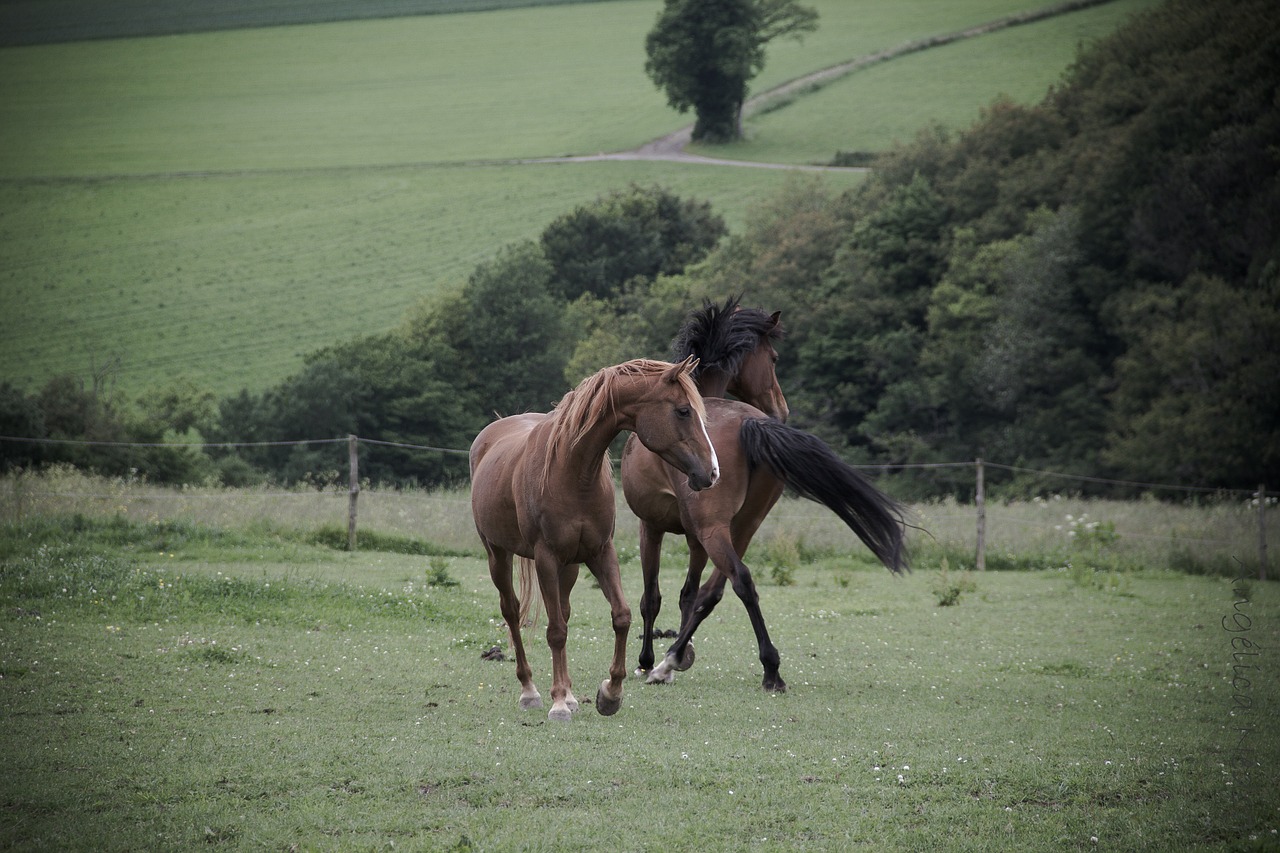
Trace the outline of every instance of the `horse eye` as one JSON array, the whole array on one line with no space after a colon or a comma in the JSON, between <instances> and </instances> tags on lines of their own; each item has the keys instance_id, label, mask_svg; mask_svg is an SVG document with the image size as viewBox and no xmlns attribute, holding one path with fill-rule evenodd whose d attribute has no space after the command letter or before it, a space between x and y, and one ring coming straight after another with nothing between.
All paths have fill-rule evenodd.
<instances>
[{"instance_id":1,"label":"horse eye","mask_svg":"<svg viewBox=\"0 0 1280 853\"><path fill-rule=\"evenodd\" d=\"M676 412L679 417L683 419L688 419L691 415L691 408L687 406L680 406L676 408Z\"/></svg>"}]
</instances>

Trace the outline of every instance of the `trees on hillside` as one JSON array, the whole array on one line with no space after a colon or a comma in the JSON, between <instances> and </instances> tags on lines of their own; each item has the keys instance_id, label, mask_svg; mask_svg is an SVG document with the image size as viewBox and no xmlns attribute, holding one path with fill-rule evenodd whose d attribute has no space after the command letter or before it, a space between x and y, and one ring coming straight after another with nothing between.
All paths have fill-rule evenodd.
<instances>
[{"instance_id":1,"label":"trees on hillside","mask_svg":"<svg viewBox=\"0 0 1280 853\"><path fill-rule=\"evenodd\" d=\"M749 81L765 66L765 46L776 38L790 35L798 37L816 28L817 12L792 0L666 0L654 27L646 36L646 71L657 87L666 93L669 104L681 113L694 109L696 117L692 140L719 143L741 138L740 119Z\"/></svg>"},{"instance_id":2,"label":"trees on hillside","mask_svg":"<svg viewBox=\"0 0 1280 853\"><path fill-rule=\"evenodd\" d=\"M865 184L842 199L796 184L697 269L691 292L748 282L749 300L781 311L790 333L778 367L796 424L817 432L857 460L883 463L952 461L982 456L1022 467L1134 480L1239 487L1280 480L1280 390L1267 378L1280 369L1280 242L1280 149L1265 141L1280 137L1280 31L1263 23L1272 12L1268 0L1171 0L1082 55L1062 83L1036 106L997 102L970 128L955 136L933 128L880 159ZM903 495L937 490L936 475L894 487Z\"/></svg>"},{"instance_id":3,"label":"trees on hillside","mask_svg":"<svg viewBox=\"0 0 1280 853\"><path fill-rule=\"evenodd\" d=\"M585 294L607 299L619 293L628 282L637 278L651 281L660 274L673 274L706 255L726 233L725 223L705 201L682 199L664 188L633 186L624 191L615 192L558 217L545 228L539 240L542 253L551 267L550 290L559 298L571 301Z\"/></svg>"}]
</instances>

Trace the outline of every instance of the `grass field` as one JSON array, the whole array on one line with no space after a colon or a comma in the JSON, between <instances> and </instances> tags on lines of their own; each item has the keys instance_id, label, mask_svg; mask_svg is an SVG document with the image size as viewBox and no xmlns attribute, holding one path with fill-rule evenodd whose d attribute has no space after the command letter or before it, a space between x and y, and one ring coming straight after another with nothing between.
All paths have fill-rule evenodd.
<instances>
[{"instance_id":1,"label":"grass field","mask_svg":"<svg viewBox=\"0 0 1280 853\"><path fill-rule=\"evenodd\" d=\"M0 45L21 45L176 34L244 28L315 23L319 22L484 11L585 2L581 0L361 0L357 5L349 0L279 0L266 4L250 0L205 0L197 6L165 0L137 0L108 6L93 0L43 0L37 3L13 3L0 5Z\"/></svg>"},{"instance_id":2,"label":"grass field","mask_svg":"<svg viewBox=\"0 0 1280 853\"><path fill-rule=\"evenodd\" d=\"M117 358L119 386L130 393L182 375L220 393L262 388L298 369L305 354L326 345L391 328L419 299L458 288L478 263L509 242L533 238L555 217L627 184L679 186L681 194L709 200L735 224L753 199L779 190L789 175L776 170L730 170L671 163L606 162L566 165L362 169L196 176L172 179L46 183L0 183L0 293L7 309L0 316L0 376L30 386L61 372L84 374ZM860 176L844 173L824 178L833 189L852 185Z\"/></svg>"},{"instance_id":3,"label":"grass field","mask_svg":"<svg viewBox=\"0 0 1280 853\"><path fill-rule=\"evenodd\" d=\"M835 151L877 152L889 149L896 142L909 142L922 127L934 122L955 130L966 127L978 118L979 110L1000 94L1025 105L1040 101L1074 60L1078 46L1113 32L1128 16L1158 4L1158 0L1123 0L1030 24L1018 26L917 53L862 70L797 99L780 109L771 109L746 121L747 141L718 149L716 155L737 159L795 163L828 163Z\"/></svg>"},{"instance_id":4,"label":"grass field","mask_svg":"<svg viewBox=\"0 0 1280 853\"><path fill-rule=\"evenodd\" d=\"M312 544L289 526L212 524L206 509L176 520L36 516L0 528L0 694L5 712L0 845L32 849L332 849L548 850L605 844L624 850L940 849L957 850L1265 850L1278 846L1279 687L1270 658L1280 638L1275 584L1180 575L1154 566L1127 573L1124 586L1091 583L1066 570L982 573L954 606L938 607L935 564L900 579L859 561L822 557L793 564L792 585L777 586L758 570L762 602L790 689L783 697L761 693L753 638L741 606L727 598L698 634L698 663L666 688L629 681L622 711L606 719L587 703L572 724L551 725L542 711L520 712L511 664L480 658L504 639L486 569L479 558L411 556L383 551L339 552ZM612 642L604 600L585 577L575 591L569 662L582 695L603 676ZM532 630L534 675L546 689L550 656ZM639 600L637 564L623 569L632 606ZM674 627L670 604L658 626Z\"/></svg>"},{"instance_id":5,"label":"grass field","mask_svg":"<svg viewBox=\"0 0 1280 853\"><path fill-rule=\"evenodd\" d=\"M632 182L664 184L682 195L709 199L736 228L750 205L776 191L785 176L770 170L622 163L522 167L474 165L478 161L624 149L645 142L689 120L670 111L643 73L643 36L660 6L654 0L616 0L606 3L0 49L0 258L0 376L30 389L56 374L116 365L115 380L129 394L183 375L220 393L269 386L297 368L302 355L324 344L391 327L420 296L455 287L477 262L510 241L530 237L570 207ZM923 35L950 31L1038 4L1020 0L854 4L821 0L822 27L802 44L776 44L756 89ZM785 152L761 128L750 145L774 146L768 157L786 161L815 159L807 135L850 151L885 142L885 134L844 139L821 128L869 125L832 119L847 107L832 103L829 115L799 112L801 102L760 120L788 126ZM958 100L955 92L939 85L911 104L912 119L899 97L893 108L903 127L918 126ZM1009 86L999 64L973 70L968 115ZM1069 15L1058 38L1050 23L1035 32L1039 51L1054 42L1064 57L1079 37ZM920 88L920 67L904 83L877 83L879 92ZM856 173L824 177L837 191L858 181ZM819 93L853 91L849 81Z\"/></svg>"}]
</instances>

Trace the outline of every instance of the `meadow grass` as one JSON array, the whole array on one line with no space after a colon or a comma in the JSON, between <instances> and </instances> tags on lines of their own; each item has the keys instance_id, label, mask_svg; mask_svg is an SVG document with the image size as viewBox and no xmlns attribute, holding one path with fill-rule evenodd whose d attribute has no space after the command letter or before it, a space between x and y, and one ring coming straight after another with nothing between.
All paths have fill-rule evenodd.
<instances>
[{"instance_id":1,"label":"meadow grass","mask_svg":"<svg viewBox=\"0 0 1280 853\"><path fill-rule=\"evenodd\" d=\"M1221 577L1257 573L1258 509L1242 496L1181 501L1113 500L1055 494L1029 501L987 502L986 557L989 570L1047 570L1074 577L1122 578L1135 571L1154 569ZM189 523L216 529L249 529L286 539L345 548L349 492L338 480L325 487L175 488L121 478L99 478L64 466L37 472L0 477L0 519L54 518L114 519L131 524ZM469 489L379 489L365 485L358 498L357 540L377 549L379 537L386 537L384 549L423 554L483 556L471 517ZM781 563L829 563L834 571L878 565L871 554L832 513L815 503L786 495L772 510L755 536L747 561L768 578L769 566ZM947 499L907 506L909 552L917 570L938 571L944 558L956 572L975 568L977 514L974 506ZM638 562L638 526L619 491L616 543L623 564ZM666 586L678 590L688 552L682 537L668 536L664 541ZM1268 509L1265 533L1273 554L1280 539L1280 514Z\"/></svg>"},{"instance_id":2,"label":"meadow grass","mask_svg":"<svg viewBox=\"0 0 1280 853\"><path fill-rule=\"evenodd\" d=\"M762 603L791 689L782 697L763 694L752 634L741 606L727 598L698 633L698 663L668 687L629 682L620 714L601 718L587 702L572 724L551 725L542 710L521 712L511 663L483 660L480 653L505 641L486 567L478 557L448 557L446 573L457 585L431 585L425 558L290 544L259 532L194 526L154 551L156 523L102 520L67 529L57 517L30 517L0 528L0 686L5 714L2 844L10 847L69 849L551 849L606 844L625 850L850 849L1058 850L1273 849L1280 820L1274 795L1280 749L1279 686L1268 659L1280 637L1275 586L1141 570L1125 592L1078 584L1053 571L988 572L952 607L939 607L921 570L905 578L823 559L797 564L791 586L761 586ZM585 576L576 588L568 654L581 695L602 677L612 645L607 606ZM529 636L535 679L549 687L547 653L536 629ZM225 537L225 560L201 538ZM634 607L637 571L623 568ZM243 545L260 548L262 561L246 560Z\"/></svg>"},{"instance_id":3,"label":"meadow grass","mask_svg":"<svg viewBox=\"0 0 1280 853\"><path fill-rule=\"evenodd\" d=\"M220 394L265 388L297 370L304 355L326 344L388 329L421 297L456 288L477 263L512 241L534 237L556 216L628 183L660 184L685 197L708 199L736 231L752 204L775 193L788 178L776 171L653 163L605 163L514 167L476 162L631 148L691 120L670 111L643 73L643 38L659 8L653 0L616 0L606 3L0 49L0 151L0 375L30 390L55 375L106 370L129 395L184 376ZM1018 11L1019 0L853 4L821 0L822 26L802 43L777 42L755 89L924 35L950 31ZM821 139L836 115L819 115L799 134ZM835 192L855 185L860 175L831 173L824 178ZM973 112L1004 87L989 90L971 89ZM814 159L804 145L800 154L775 153L784 162ZM822 144L830 154L857 143Z\"/></svg>"}]
</instances>

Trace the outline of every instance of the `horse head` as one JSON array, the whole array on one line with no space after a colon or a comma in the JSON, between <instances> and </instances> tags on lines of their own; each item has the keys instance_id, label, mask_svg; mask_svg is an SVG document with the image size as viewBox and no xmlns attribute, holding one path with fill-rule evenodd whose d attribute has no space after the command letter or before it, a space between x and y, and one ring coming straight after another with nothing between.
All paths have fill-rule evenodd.
<instances>
[{"instance_id":1,"label":"horse head","mask_svg":"<svg viewBox=\"0 0 1280 853\"><path fill-rule=\"evenodd\" d=\"M707 432L705 406L691 375L698 362L697 357L689 356L679 363L670 365L652 387L642 406L636 409L634 432L644 446L686 475L691 489L698 491L712 486L719 480L719 462Z\"/></svg>"},{"instance_id":2,"label":"horse head","mask_svg":"<svg viewBox=\"0 0 1280 853\"><path fill-rule=\"evenodd\" d=\"M773 343L785 336L777 312L769 315L758 309L741 307L739 297L733 296L720 305L706 301L701 309L691 313L672 344L676 361L695 354L701 361L693 376L703 397L723 397L730 394L783 422L790 412L774 371L778 355Z\"/></svg>"},{"instance_id":3,"label":"horse head","mask_svg":"<svg viewBox=\"0 0 1280 853\"><path fill-rule=\"evenodd\" d=\"M726 390L737 398L758 408L766 414L785 423L789 414L788 405L777 378L776 369L778 355L772 340L781 337L780 312L774 312L768 319L767 325L759 326L758 345L744 355L735 373L730 376Z\"/></svg>"}]
</instances>

